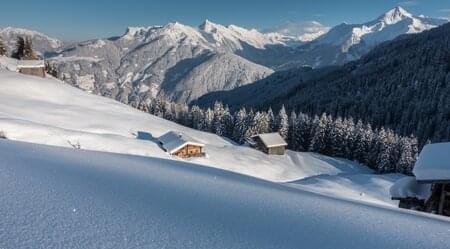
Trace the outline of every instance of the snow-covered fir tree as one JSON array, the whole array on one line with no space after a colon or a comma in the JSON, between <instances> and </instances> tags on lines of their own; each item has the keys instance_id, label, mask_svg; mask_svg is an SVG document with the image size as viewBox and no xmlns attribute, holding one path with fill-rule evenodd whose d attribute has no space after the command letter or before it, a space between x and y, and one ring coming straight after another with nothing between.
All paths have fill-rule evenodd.
<instances>
[{"instance_id":1,"label":"snow-covered fir tree","mask_svg":"<svg viewBox=\"0 0 450 249\"><path fill-rule=\"evenodd\" d=\"M276 118L276 130L283 138L283 139L287 140L288 136L289 128L289 121L288 116L284 107L283 105Z\"/></svg>"},{"instance_id":2,"label":"snow-covered fir tree","mask_svg":"<svg viewBox=\"0 0 450 249\"><path fill-rule=\"evenodd\" d=\"M234 124L232 136L232 139L237 142L241 144L245 142L245 133L247 129L248 126L247 121L247 113L245 109L246 108L242 108L237 112L236 113L234 119Z\"/></svg>"}]
</instances>

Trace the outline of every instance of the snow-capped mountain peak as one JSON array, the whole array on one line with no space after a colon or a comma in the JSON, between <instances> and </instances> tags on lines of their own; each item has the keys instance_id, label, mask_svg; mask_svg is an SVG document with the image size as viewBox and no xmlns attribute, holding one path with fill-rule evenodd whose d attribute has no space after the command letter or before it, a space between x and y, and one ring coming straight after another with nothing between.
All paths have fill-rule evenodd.
<instances>
[{"instance_id":1,"label":"snow-capped mountain peak","mask_svg":"<svg viewBox=\"0 0 450 249\"><path fill-rule=\"evenodd\" d=\"M348 52L351 47L363 43L364 45L373 46L382 42L393 39L399 35L413 33L418 33L438 26L443 24L447 21L443 19L437 19L415 16L399 6L388 11L375 20L361 24L346 24L344 23L333 28L326 34L315 41L319 44L328 44L341 47L342 52Z\"/></svg>"},{"instance_id":2,"label":"snow-capped mountain peak","mask_svg":"<svg viewBox=\"0 0 450 249\"><path fill-rule=\"evenodd\" d=\"M385 23L389 25L394 24L407 18L413 18L413 15L407 11L403 8L399 6L396 7L388 11L384 14L378 18L378 20Z\"/></svg>"},{"instance_id":3,"label":"snow-capped mountain peak","mask_svg":"<svg viewBox=\"0 0 450 249\"><path fill-rule=\"evenodd\" d=\"M128 27L125 33L122 37L122 39L131 40L138 39L144 36L149 31L151 27Z\"/></svg>"},{"instance_id":4,"label":"snow-capped mountain peak","mask_svg":"<svg viewBox=\"0 0 450 249\"><path fill-rule=\"evenodd\" d=\"M255 29L248 29L234 25L222 26L224 25L217 24L206 19L198 28L199 30L208 41L214 44L219 47L225 48L232 51L237 50L243 50L243 43L247 43L249 45L258 49L265 49L265 45L274 45L272 44L286 45L285 41L295 39L292 37L288 37L281 34L266 34L262 33Z\"/></svg>"}]
</instances>

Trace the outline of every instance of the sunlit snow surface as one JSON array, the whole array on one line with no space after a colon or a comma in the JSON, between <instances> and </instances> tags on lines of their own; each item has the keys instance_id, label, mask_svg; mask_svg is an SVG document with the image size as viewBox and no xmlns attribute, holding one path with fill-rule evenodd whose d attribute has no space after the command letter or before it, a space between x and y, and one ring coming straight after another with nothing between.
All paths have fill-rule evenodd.
<instances>
[{"instance_id":1,"label":"sunlit snow surface","mask_svg":"<svg viewBox=\"0 0 450 249\"><path fill-rule=\"evenodd\" d=\"M332 199L277 184L207 167L199 167L171 160L76 150L2 140L0 144L0 190L0 248L408 248L447 248L450 243L450 222L446 219L391 209L386 209Z\"/></svg>"}]
</instances>

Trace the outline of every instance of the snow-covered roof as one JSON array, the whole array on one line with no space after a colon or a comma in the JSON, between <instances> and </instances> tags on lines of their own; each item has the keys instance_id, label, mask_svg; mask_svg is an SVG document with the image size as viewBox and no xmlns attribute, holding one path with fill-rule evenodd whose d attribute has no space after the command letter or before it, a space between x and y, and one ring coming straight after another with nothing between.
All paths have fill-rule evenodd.
<instances>
[{"instance_id":1,"label":"snow-covered roof","mask_svg":"<svg viewBox=\"0 0 450 249\"><path fill-rule=\"evenodd\" d=\"M185 134L177 132L171 131L169 131L157 139L162 143L162 146L165 150L171 154L177 151L187 145L194 145L203 147L205 145L201 143Z\"/></svg>"},{"instance_id":2,"label":"snow-covered roof","mask_svg":"<svg viewBox=\"0 0 450 249\"><path fill-rule=\"evenodd\" d=\"M431 194L431 184L420 183L416 181L415 177L403 177L394 183L390 189L390 193L391 197L395 199L399 199L411 197L415 197L420 200L424 200L428 199Z\"/></svg>"},{"instance_id":3,"label":"snow-covered roof","mask_svg":"<svg viewBox=\"0 0 450 249\"><path fill-rule=\"evenodd\" d=\"M259 137L264 144L267 148L283 146L287 146L287 144L283 138L281 137L279 133L267 133L263 134L259 134L252 137Z\"/></svg>"},{"instance_id":4,"label":"snow-covered roof","mask_svg":"<svg viewBox=\"0 0 450 249\"><path fill-rule=\"evenodd\" d=\"M43 60L19 60L17 66L17 68L40 68L45 67L45 64Z\"/></svg>"},{"instance_id":5,"label":"snow-covered roof","mask_svg":"<svg viewBox=\"0 0 450 249\"><path fill-rule=\"evenodd\" d=\"M418 181L450 181L450 142L445 143L441 143L429 144L424 147L421 152L413 170L414 175Z\"/></svg>"}]
</instances>

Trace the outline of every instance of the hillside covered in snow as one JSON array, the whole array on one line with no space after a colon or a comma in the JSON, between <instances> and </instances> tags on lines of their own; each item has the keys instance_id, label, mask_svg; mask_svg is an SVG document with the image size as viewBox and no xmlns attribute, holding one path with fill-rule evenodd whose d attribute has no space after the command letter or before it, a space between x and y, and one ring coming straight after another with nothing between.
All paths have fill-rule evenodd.
<instances>
[{"instance_id":1,"label":"hillside covered in snow","mask_svg":"<svg viewBox=\"0 0 450 249\"><path fill-rule=\"evenodd\" d=\"M191 129L137 110L128 106L107 98L89 94L55 79L48 78L44 79L20 74L6 70L0 70L0 131L4 132L9 139L35 143L73 148L79 147L84 150L92 150L154 157L175 160L181 160L170 156L159 146L157 138L169 131L183 132L205 145L206 158L188 159L189 162L226 170L272 181L296 184L297 188L303 186L302 180L314 176L345 176L351 178L365 177L366 182L356 181L345 186L340 197L366 201L383 205L395 206L397 202L389 200L388 189L399 176L394 175L390 178L379 179L369 168L345 160L327 157L317 154L288 151L285 156L270 156L248 147L237 145L216 135ZM8 66L13 69L14 60L3 57L0 61L0 65ZM374 183L379 187L368 189L363 185ZM320 192L320 186L316 189Z\"/></svg>"},{"instance_id":2,"label":"hillside covered in snow","mask_svg":"<svg viewBox=\"0 0 450 249\"><path fill-rule=\"evenodd\" d=\"M411 249L427 248L442 249L447 248L450 241L448 234L449 219L395 209L375 207L326 197L281 185L208 167L194 167L190 164L172 160L76 150L4 140L0 140L0 188L3 192L0 196L0 247L5 248L205 248L296 248L388 248Z\"/></svg>"}]
</instances>

